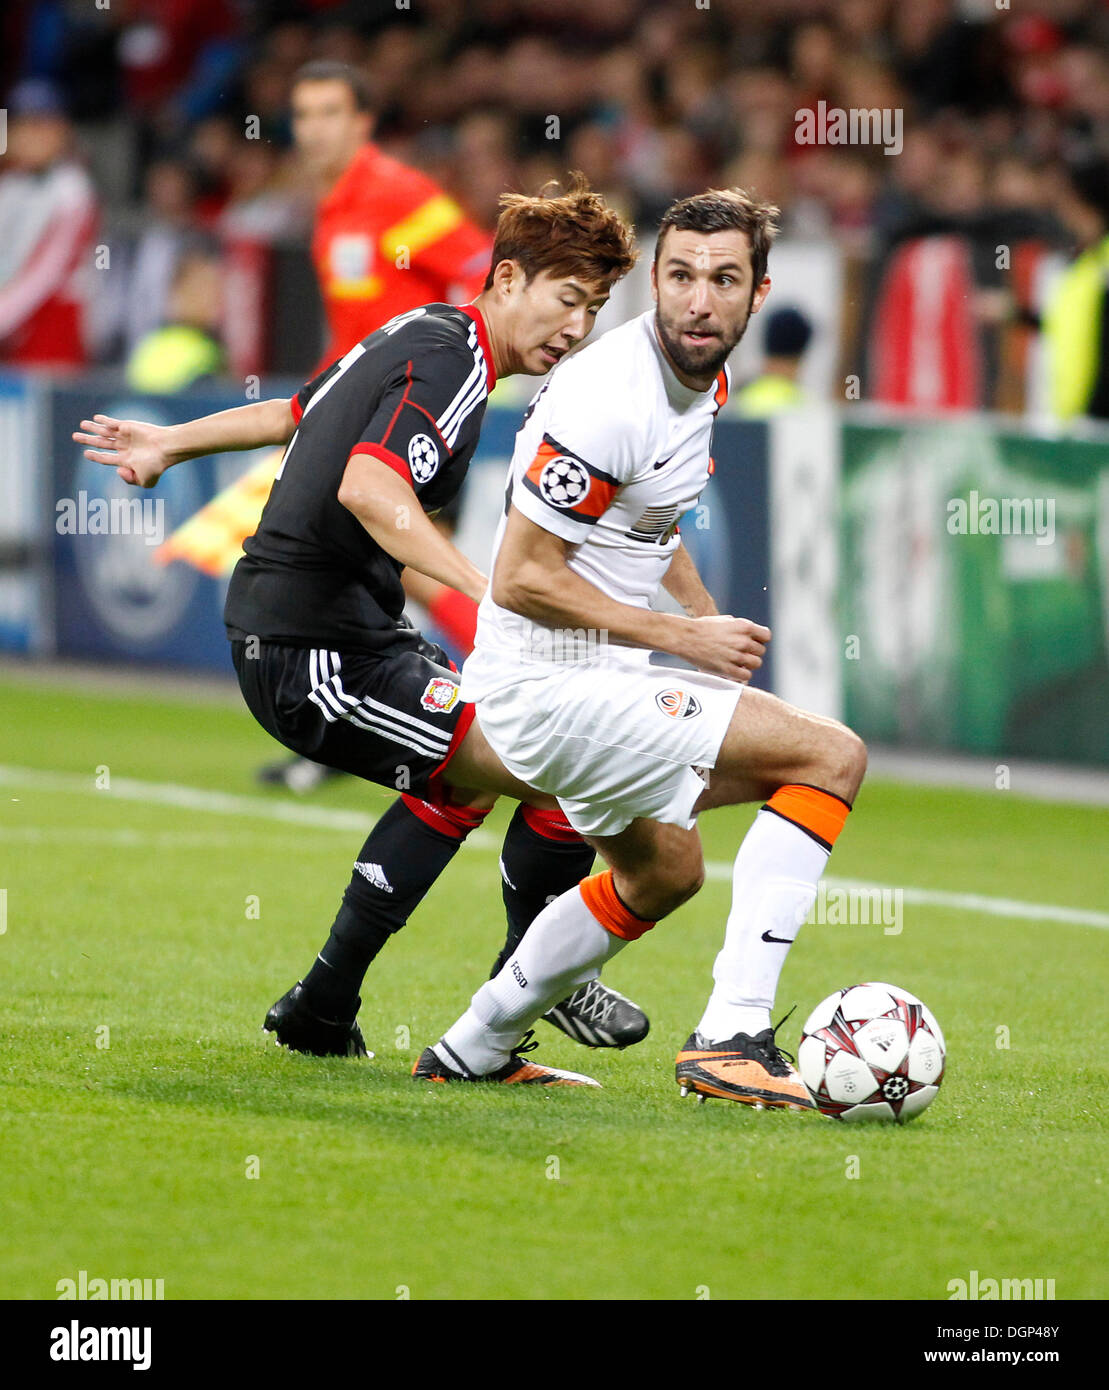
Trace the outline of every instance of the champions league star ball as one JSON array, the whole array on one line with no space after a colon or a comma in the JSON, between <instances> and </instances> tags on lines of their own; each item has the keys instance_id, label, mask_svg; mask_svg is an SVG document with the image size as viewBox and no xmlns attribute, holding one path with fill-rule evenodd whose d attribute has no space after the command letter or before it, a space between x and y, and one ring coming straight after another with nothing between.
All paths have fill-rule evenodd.
<instances>
[{"instance_id":1,"label":"champions league star ball","mask_svg":"<svg viewBox=\"0 0 1109 1390\"><path fill-rule=\"evenodd\" d=\"M589 492L590 480L586 469L574 459L564 456L559 456L550 461L543 469L540 478L540 491L546 501L559 508L568 509L577 505Z\"/></svg>"},{"instance_id":2,"label":"champions league star ball","mask_svg":"<svg viewBox=\"0 0 1109 1390\"><path fill-rule=\"evenodd\" d=\"M817 1108L825 1115L846 1121L867 1120L906 1122L925 1109L937 1093L945 1068L945 1043L940 1027L927 1007L917 997L900 988L885 983L866 983L839 990L821 1002L805 1021L798 1053L798 1068Z\"/></svg>"}]
</instances>

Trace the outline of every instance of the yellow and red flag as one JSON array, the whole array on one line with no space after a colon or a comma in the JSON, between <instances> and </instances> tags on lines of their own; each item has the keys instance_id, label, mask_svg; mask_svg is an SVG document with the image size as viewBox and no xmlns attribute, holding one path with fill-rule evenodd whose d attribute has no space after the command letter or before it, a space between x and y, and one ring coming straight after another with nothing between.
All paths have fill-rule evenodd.
<instances>
[{"instance_id":1,"label":"yellow and red flag","mask_svg":"<svg viewBox=\"0 0 1109 1390\"><path fill-rule=\"evenodd\" d=\"M243 541L255 531L284 453L282 448L267 452L251 469L222 491L172 533L154 553L154 559L163 565L180 559L214 578L229 575L243 552Z\"/></svg>"}]
</instances>

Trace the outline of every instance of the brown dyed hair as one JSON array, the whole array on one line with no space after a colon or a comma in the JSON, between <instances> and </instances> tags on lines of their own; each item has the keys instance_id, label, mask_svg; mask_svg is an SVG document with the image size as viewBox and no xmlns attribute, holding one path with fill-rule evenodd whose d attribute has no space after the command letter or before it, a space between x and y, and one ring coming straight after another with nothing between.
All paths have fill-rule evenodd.
<instances>
[{"instance_id":1,"label":"brown dyed hair","mask_svg":"<svg viewBox=\"0 0 1109 1390\"><path fill-rule=\"evenodd\" d=\"M715 189L677 201L668 208L660 223L655 250L655 262L657 266L664 235L670 229L711 233L736 229L748 235L752 254L753 288L757 288L766 274L770 248L777 234L779 210L775 205L755 198L739 188Z\"/></svg>"},{"instance_id":2,"label":"brown dyed hair","mask_svg":"<svg viewBox=\"0 0 1109 1390\"><path fill-rule=\"evenodd\" d=\"M593 192L582 174L573 174L568 192L561 192L557 182L546 185L537 196L505 193L500 199L501 212L497 222L492 259L484 290L492 288L494 268L503 260L513 260L521 266L529 283L540 272L598 283L625 275L635 263L634 231L630 224Z\"/></svg>"}]
</instances>

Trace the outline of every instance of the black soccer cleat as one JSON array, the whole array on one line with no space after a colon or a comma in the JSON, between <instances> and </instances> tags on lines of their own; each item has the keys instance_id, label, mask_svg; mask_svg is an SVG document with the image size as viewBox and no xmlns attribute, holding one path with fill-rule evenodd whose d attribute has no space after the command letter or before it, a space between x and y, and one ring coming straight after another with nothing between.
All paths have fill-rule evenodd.
<instances>
[{"instance_id":1,"label":"black soccer cleat","mask_svg":"<svg viewBox=\"0 0 1109 1390\"><path fill-rule=\"evenodd\" d=\"M807 1089L792 1063L793 1058L776 1045L776 1029L768 1028L754 1036L741 1033L724 1042L710 1043L694 1031L676 1057L676 1076L681 1095L696 1094L702 1102L708 1097L728 1099L760 1109L767 1108L802 1110L815 1108Z\"/></svg>"},{"instance_id":2,"label":"black soccer cleat","mask_svg":"<svg viewBox=\"0 0 1109 1390\"><path fill-rule=\"evenodd\" d=\"M601 1087L600 1083L585 1075L529 1062L520 1054L531 1052L538 1046L529 1030L504 1066L490 1073L476 1074L465 1068L460 1058L455 1057L461 1070L456 1070L444 1064L432 1047L424 1048L412 1070L412 1079L443 1083L457 1082Z\"/></svg>"},{"instance_id":3,"label":"black soccer cleat","mask_svg":"<svg viewBox=\"0 0 1109 1390\"><path fill-rule=\"evenodd\" d=\"M571 995L546 1013L543 1018L575 1041L589 1047L622 1049L642 1041L649 1032L649 1021L643 1010L624 996L595 979L581 986Z\"/></svg>"},{"instance_id":4,"label":"black soccer cleat","mask_svg":"<svg viewBox=\"0 0 1109 1390\"><path fill-rule=\"evenodd\" d=\"M277 1044L295 1051L319 1057L332 1056L369 1057L361 1031L353 1016L348 1020L331 1020L320 1017L309 1008L304 998L303 982L299 982L270 1007L265 1018L262 1030L274 1033ZM355 1016L362 1000L356 998L354 1009Z\"/></svg>"}]
</instances>

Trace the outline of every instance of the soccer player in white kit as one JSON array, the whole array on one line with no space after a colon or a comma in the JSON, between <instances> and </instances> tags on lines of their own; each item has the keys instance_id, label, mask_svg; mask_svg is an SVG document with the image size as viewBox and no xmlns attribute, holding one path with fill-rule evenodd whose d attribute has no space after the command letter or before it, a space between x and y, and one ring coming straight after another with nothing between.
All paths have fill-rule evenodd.
<instances>
[{"instance_id":1,"label":"soccer player in white kit","mask_svg":"<svg viewBox=\"0 0 1109 1390\"><path fill-rule=\"evenodd\" d=\"M785 956L816 895L817 883L865 773L865 746L849 729L744 686L760 663L771 633L754 622L718 615L681 545L677 519L696 504L710 476L712 424L728 393L726 359L771 288L765 271L777 210L736 190L715 190L674 204L662 220L651 278L656 307L561 364L532 403L516 444L489 590L480 606L476 648L463 669L462 690L490 744L515 776L557 797L570 823L592 843L610 867L547 905L503 969L474 995L470 1008L417 1062L413 1075L428 1080L506 1080L519 1075L526 1030L548 1007L697 891L705 873L695 817L709 807L766 799L735 860L732 906L706 1012L677 1057L677 1078L683 1090L760 1105L807 1109L812 1103L771 1028L770 1011ZM649 608L665 576L691 616L660 613ZM651 665L652 650L677 655L687 669ZM564 1084L597 1084L574 1073L558 1073Z\"/></svg>"}]
</instances>

